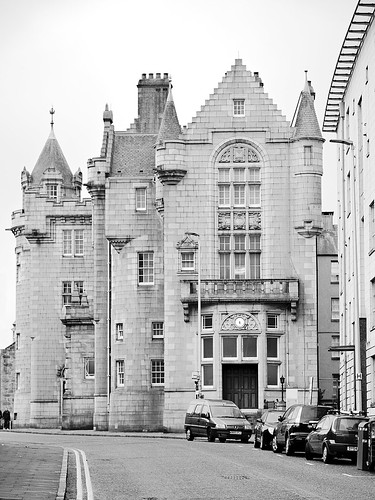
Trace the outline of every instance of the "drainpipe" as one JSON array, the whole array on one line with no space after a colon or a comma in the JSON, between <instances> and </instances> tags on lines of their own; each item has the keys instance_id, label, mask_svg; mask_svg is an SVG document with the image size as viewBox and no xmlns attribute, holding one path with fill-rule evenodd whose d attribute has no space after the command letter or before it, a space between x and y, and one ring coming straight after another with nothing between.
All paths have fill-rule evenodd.
<instances>
[{"instance_id":1,"label":"drainpipe","mask_svg":"<svg viewBox=\"0 0 375 500\"><path fill-rule=\"evenodd\" d=\"M108 272L107 295L107 402L108 424L109 422L110 403L111 383L111 320L112 298L112 259L111 246L109 241L108 244Z\"/></svg>"}]
</instances>

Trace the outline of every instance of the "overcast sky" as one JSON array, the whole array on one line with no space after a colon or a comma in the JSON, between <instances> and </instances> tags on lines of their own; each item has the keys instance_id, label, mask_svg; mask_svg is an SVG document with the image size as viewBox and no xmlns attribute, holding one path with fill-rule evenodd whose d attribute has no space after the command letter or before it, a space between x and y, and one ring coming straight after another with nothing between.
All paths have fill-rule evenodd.
<instances>
[{"instance_id":1,"label":"overcast sky","mask_svg":"<svg viewBox=\"0 0 375 500\"><path fill-rule=\"evenodd\" d=\"M88 158L99 155L103 128L102 115L106 102L113 111L115 130L125 130L137 115L137 83L142 73L168 72L173 76L174 100L181 125L187 125L234 62L238 56L251 72L258 71L263 81L265 91L290 122L293 116L300 92L303 88L306 69L316 92L316 111L321 125L331 79L342 42L358 0L140 0L0 0L0 51L1 73L0 83L1 115L0 128L2 181L0 185L0 245L1 257L0 280L0 349L12 343L11 327L15 319L15 239L9 230L12 212L22 208L20 175L24 165L31 172L50 132L50 107L54 106L55 134L73 173L80 167L86 180L86 163ZM336 148L328 142L332 135L327 134L324 154L323 211L336 211Z\"/></svg>"}]
</instances>

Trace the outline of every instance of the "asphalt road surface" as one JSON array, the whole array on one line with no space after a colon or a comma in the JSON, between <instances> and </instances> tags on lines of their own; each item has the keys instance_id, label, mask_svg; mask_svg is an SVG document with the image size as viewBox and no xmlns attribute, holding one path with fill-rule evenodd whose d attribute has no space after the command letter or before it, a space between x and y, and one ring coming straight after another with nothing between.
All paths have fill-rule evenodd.
<instances>
[{"instance_id":1,"label":"asphalt road surface","mask_svg":"<svg viewBox=\"0 0 375 500\"><path fill-rule=\"evenodd\" d=\"M198 499L227 500L302 500L368 500L374 497L375 473L359 470L348 461L341 461L328 465L319 460L307 461L302 453L291 457L281 454L255 449L252 443L246 444L232 441L210 443L203 439L195 439L192 443L184 440L147 437L123 437L29 434L11 432L2 437L9 442L45 443L83 450L87 458L95 500L193 500Z\"/></svg>"}]
</instances>

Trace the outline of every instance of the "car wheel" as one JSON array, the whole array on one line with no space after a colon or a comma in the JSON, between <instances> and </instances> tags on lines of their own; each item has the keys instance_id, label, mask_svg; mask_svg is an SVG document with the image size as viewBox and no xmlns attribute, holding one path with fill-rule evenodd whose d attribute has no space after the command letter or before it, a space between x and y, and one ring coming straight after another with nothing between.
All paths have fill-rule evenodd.
<instances>
[{"instance_id":1,"label":"car wheel","mask_svg":"<svg viewBox=\"0 0 375 500\"><path fill-rule=\"evenodd\" d=\"M248 443L249 440L249 436L244 436L246 437L242 437L241 440L242 443Z\"/></svg>"},{"instance_id":2,"label":"car wheel","mask_svg":"<svg viewBox=\"0 0 375 500\"><path fill-rule=\"evenodd\" d=\"M313 459L313 455L311 451L310 445L307 443L306 442L305 449L305 456L306 460L311 460Z\"/></svg>"},{"instance_id":3,"label":"car wheel","mask_svg":"<svg viewBox=\"0 0 375 500\"><path fill-rule=\"evenodd\" d=\"M192 433L190 428L189 427L186 431L186 438L189 442L190 441L194 440L194 436L193 433Z\"/></svg>"},{"instance_id":4,"label":"car wheel","mask_svg":"<svg viewBox=\"0 0 375 500\"><path fill-rule=\"evenodd\" d=\"M274 453L279 453L281 452L281 448L279 444L277 442L276 436L274 436L272 442L272 449Z\"/></svg>"},{"instance_id":5,"label":"car wheel","mask_svg":"<svg viewBox=\"0 0 375 500\"><path fill-rule=\"evenodd\" d=\"M219 437L219 442L221 443L225 443L226 442L226 438L221 437L220 439Z\"/></svg>"},{"instance_id":6,"label":"car wheel","mask_svg":"<svg viewBox=\"0 0 375 500\"><path fill-rule=\"evenodd\" d=\"M358 464L357 463L357 456L353 456L349 459L351 459L351 463L354 465Z\"/></svg>"},{"instance_id":7,"label":"car wheel","mask_svg":"<svg viewBox=\"0 0 375 500\"><path fill-rule=\"evenodd\" d=\"M293 455L294 451L293 446L290 440L290 438L291 437L287 436L285 442L285 451L286 455L290 456Z\"/></svg>"},{"instance_id":8,"label":"car wheel","mask_svg":"<svg viewBox=\"0 0 375 500\"><path fill-rule=\"evenodd\" d=\"M332 455L329 453L328 448L326 445L323 445L322 458L323 462L327 464L330 463L332 463L333 459Z\"/></svg>"},{"instance_id":9,"label":"car wheel","mask_svg":"<svg viewBox=\"0 0 375 500\"><path fill-rule=\"evenodd\" d=\"M213 433L211 428L208 428L207 433L207 437L209 442L213 442L215 441L215 437Z\"/></svg>"},{"instance_id":10,"label":"car wheel","mask_svg":"<svg viewBox=\"0 0 375 500\"><path fill-rule=\"evenodd\" d=\"M262 432L260 439L260 447L263 451L264 450L267 448L264 436L264 435Z\"/></svg>"}]
</instances>

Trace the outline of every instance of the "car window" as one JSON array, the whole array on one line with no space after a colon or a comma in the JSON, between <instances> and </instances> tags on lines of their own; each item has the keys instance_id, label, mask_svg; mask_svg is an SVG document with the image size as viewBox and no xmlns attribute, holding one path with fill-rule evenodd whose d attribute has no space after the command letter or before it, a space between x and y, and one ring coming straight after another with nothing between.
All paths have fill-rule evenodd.
<instances>
[{"instance_id":1,"label":"car window","mask_svg":"<svg viewBox=\"0 0 375 500\"><path fill-rule=\"evenodd\" d=\"M209 409L207 405L205 404L204 404L201 411L201 415L207 415L209 413Z\"/></svg>"},{"instance_id":2,"label":"car window","mask_svg":"<svg viewBox=\"0 0 375 500\"><path fill-rule=\"evenodd\" d=\"M197 404L197 406L196 406L194 411L194 415L200 415L201 411L203 405L201 404Z\"/></svg>"},{"instance_id":3,"label":"car window","mask_svg":"<svg viewBox=\"0 0 375 500\"><path fill-rule=\"evenodd\" d=\"M192 415L194 412L195 406L196 408L196 403L192 403L192 405L191 403L187 411L188 416L189 415Z\"/></svg>"},{"instance_id":4,"label":"car window","mask_svg":"<svg viewBox=\"0 0 375 500\"><path fill-rule=\"evenodd\" d=\"M278 421L278 417L283 415L283 412L271 412L267 413L263 418L262 416L262 421L265 422L266 422L270 424L279 422Z\"/></svg>"},{"instance_id":5,"label":"car window","mask_svg":"<svg viewBox=\"0 0 375 500\"><path fill-rule=\"evenodd\" d=\"M296 406L291 413L288 418L288 420L294 422L298 421L299 416L301 411L301 407L297 406Z\"/></svg>"},{"instance_id":6,"label":"car window","mask_svg":"<svg viewBox=\"0 0 375 500\"><path fill-rule=\"evenodd\" d=\"M305 406L302 411L301 420L305 422L312 420L319 421L322 417L326 415L327 413L331 408L329 407L309 406Z\"/></svg>"},{"instance_id":7,"label":"car window","mask_svg":"<svg viewBox=\"0 0 375 500\"><path fill-rule=\"evenodd\" d=\"M331 425L331 421L332 419L326 416L327 417L323 417L318 425L319 425L320 429L325 431L329 429Z\"/></svg>"},{"instance_id":8,"label":"car window","mask_svg":"<svg viewBox=\"0 0 375 500\"><path fill-rule=\"evenodd\" d=\"M291 413L294 411L295 407L292 407L287 410L286 411L283 416L284 419L288 419Z\"/></svg>"},{"instance_id":9,"label":"car window","mask_svg":"<svg viewBox=\"0 0 375 500\"><path fill-rule=\"evenodd\" d=\"M218 418L222 417L237 418L245 418L244 416L236 406L212 406L211 408L212 416Z\"/></svg>"},{"instance_id":10,"label":"car window","mask_svg":"<svg viewBox=\"0 0 375 500\"><path fill-rule=\"evenodd\" d=\"M339 418L336 425L337 429L338 430L342 432L349 431L358 431L358 427L359 423L363 421L363 419L343 418Z\"/></svg>"}]
</instances>

